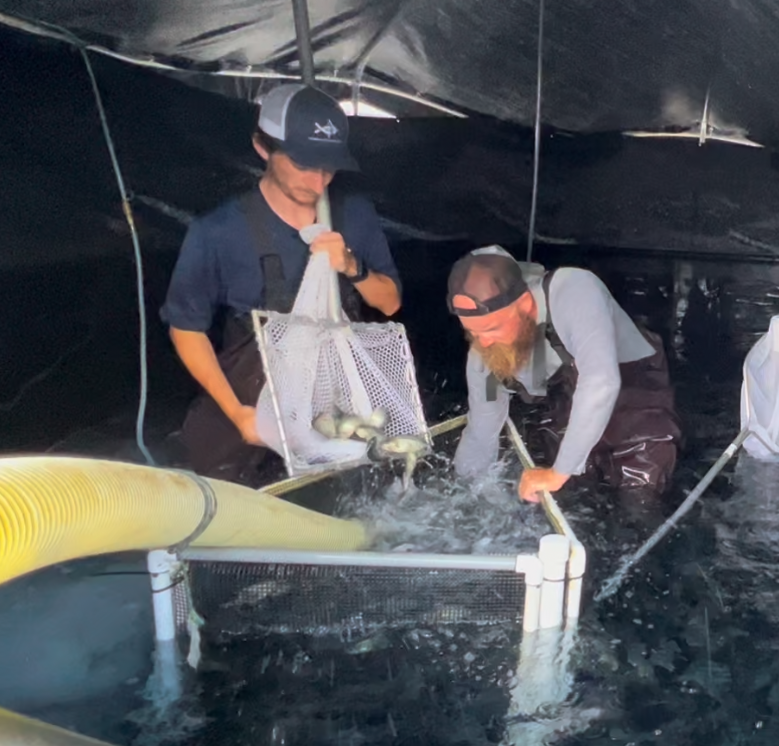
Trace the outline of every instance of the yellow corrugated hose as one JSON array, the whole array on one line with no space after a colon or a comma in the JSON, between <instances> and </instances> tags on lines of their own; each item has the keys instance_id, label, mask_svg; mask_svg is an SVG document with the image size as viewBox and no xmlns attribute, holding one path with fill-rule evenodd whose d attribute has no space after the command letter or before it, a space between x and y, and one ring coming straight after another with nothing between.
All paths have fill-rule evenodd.
<instances>
[{"instance_id":1,"label":"yellow corrugated hose","mask_svg":"<svg viewBox=\"0 0 779 746\"><path fill-rule=\"evenodd\" d=\"M204 517L204 493L196 481L183 473L123 463L82 458L32 456L0 459L0 584L38 569L72 559L113 552L167 548L191 536ZM217 511L206 530L192 542L193 546L226 547L250 547L344 551L364 548L368 538L364 527L358 522L336 519L232 483L206 479L216 498ZM89 746L99 742L0 710L0 742L4 746Z\"/></svg>"}]
</instances>

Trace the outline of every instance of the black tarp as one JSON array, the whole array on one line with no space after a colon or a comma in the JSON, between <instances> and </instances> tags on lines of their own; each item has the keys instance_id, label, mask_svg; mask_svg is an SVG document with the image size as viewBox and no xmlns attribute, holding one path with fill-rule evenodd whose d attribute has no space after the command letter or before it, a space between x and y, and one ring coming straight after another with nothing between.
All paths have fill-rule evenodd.
<instances>
[{"instance_id":1,"label":"black tarp","mask_svg":"<svg viewBox=\"0 0 779 746\"><path fill-rule=\"evenodd\" d=\"M700 147L690 139L638 139L615 133L570 135L547 131L542 138L536 231L538 242L555 244L774 256L779 249L779 161L769 150L711 141ZM5 208L0 218L0 266L48 264L70 257L128 252L130 246L119 198L83 61L69 46L6 30L0 32L0 201ZM464 119L436 117L396 121L365 118L352 119L351 144L362 167L361 184L376 204L393 241L422 237L447 251L446 241L521 246L526 240L531 202L533 134L529 128L477 114ZM141 230L144 250L176 251L182 236L162 238L155 225L167 230L173 222L160 213L199 214L253 183L263 165L249 145L255 110L245 99L226 99L114 59L95 56L94 64L119 158Z\"/></svg>"},{"instance_id":2,"label":"black tarp","mask_svg":"<svg viewBox=\"0 0 779 746\"><path fill-rule=\"evenodd\" d=\"M708 121L718 131L739 132L765 144L779 141L779 102L775 82L779 77L779 7L774 0L546 0L544 40L543 123L575 132L698 127L708 98ZM382 85L454 107L528 125L534 121L539 0L309 0L317 75ZM23 19L40 27L53 23L83 40L138 59L155 60L198 71L237 71L295 75L298 71L291 0L0 0L0 11L10 23ZM222 88L228 94L244 89L225 78Z\"/></svg>"}]
</instances>

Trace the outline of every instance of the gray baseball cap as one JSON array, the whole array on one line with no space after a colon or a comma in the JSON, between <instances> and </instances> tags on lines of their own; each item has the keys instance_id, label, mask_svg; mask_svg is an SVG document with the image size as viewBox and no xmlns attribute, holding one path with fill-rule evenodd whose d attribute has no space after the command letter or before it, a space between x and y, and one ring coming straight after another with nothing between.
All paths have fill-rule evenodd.
<instances>
[{"instance_id":1,"label":"gray baseball cap","mask_svg":"<svg viewBox=\"0 0 779 746\"><path fill-rule=\"evenodd\" d=\"M349 152L347 143L349 127L347 116L337 101L318 89L302 84L284 84L269 91L260 101L259 129L278 143L279 149L302 168L320 168L332 172L340 170L359 170L358 165Z\"/></svg>"}]
</instances>

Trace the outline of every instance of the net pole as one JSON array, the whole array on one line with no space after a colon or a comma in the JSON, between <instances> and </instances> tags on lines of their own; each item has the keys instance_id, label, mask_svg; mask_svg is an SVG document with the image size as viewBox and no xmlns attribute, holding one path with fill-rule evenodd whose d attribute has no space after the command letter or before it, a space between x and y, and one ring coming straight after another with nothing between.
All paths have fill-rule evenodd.
<instances>
[{"instance_id":1,"label":"net pole","mask_svg":"<svg viewBox=\"0 0 779 746\"><path fill-rule=\"evenodd\" d=\"M315 78L312 46L311 41L309 13L308 12L307 0L292 0L293 13L298 51L301 76L303 83L307 85L313 85Z\"/></svg>"},{"instance_id":2,"label":"net pole","mask_svg":"<svg viewBox=\"0 0 779 746\"><path fill-rule=\"evenodd\" d=\"M307 0L292 0L297 45L302 82L306 85L314 86L315 82L315 72L308 7ZM340 321L341 311L340 293L337 273L331 269L328 298L328 314L331 321L336 322ZM329 197L327 187L317 203L317 222L326 226L328 230L332 230L332 222Z\"/></svg>"},{"instance_id":3,"label":"net pole","mask_svg":"<svg viewBox=\"0 0 779 746\"><path fill-rule=\"evenodd\" d=\"M328 315L331 321L338 323L341 317L341 309L340 290L338 282L338 275L334 270L330 269L329 275L328 310ZM332 230L332 225L329 194L326 187L317 204L317 222Z\"/></svg>"},{"instance_id":4,"label":"net pole","mask_svg":"<svg viewBox=\"0 0 779 746\"><path fill-rule=\"evenodd\" d=\"M556 531L569 539L571 547L568 568L567 593L566 600L566 618L576 624L580 615L583 580L586 568L586 561L587 555L585 547L577 538L564 515L550 493L544 489L542 497L542 504L546 514ZM507 418L505 426L510 439L524 469L530 469L535 468L535 464L523 440L511 418Z\"/></svg>"}]
</instances>

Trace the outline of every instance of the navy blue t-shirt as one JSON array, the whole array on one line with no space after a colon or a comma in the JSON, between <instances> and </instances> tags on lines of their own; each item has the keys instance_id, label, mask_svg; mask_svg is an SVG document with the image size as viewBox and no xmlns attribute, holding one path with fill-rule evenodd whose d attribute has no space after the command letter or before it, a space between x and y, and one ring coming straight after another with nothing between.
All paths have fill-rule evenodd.
<instances>
[{"instance_id":1,"label":"navy blue t-shirt","mask_svg":"<svg viewBox=\"0 0 779 746\"><path fill-rule=\"evenodd\" d=\"M231 308L235 315L243 315L253 309L264 307L264 281L258 250L244 211L237 197L226 202L211 212L193 220L184 239L160 315L164 323L180 330L209 332L219 307ZM343 198L343 214L341 231L347 245L357 258L362 259L368 269L388 276L394 280L400 292L399 276L373 205L365 197L347 193ZM274 247L281 260L290 293L296 295L310 255L309 247L300 237L298 231L275 214L263 197L261 204Z\"/></svg>"}]
</instances>

